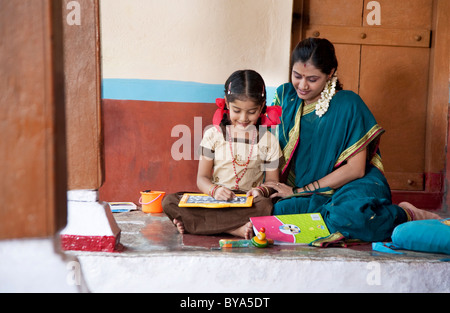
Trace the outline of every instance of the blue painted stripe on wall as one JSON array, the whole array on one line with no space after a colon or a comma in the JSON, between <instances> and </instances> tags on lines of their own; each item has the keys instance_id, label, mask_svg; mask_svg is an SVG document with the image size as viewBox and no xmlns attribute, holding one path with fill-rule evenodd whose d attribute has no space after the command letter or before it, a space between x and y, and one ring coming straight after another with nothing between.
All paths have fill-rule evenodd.
<instances>
[{"instance_id":1,"label":"blue painted stripe on wall","mask_svg":"<svg viewBox=\"0 0 450 313\"><path fill-rule=\"evenodd\" d=\"M224 97L224 85L177 81L159 80L123 79L102 79L102 99L127 100L170 102L205 103L214 103L216 98ZM266 92L269 100L269 105L275 93L276 88L268 87Z\"/></svg>"}]
</instances>

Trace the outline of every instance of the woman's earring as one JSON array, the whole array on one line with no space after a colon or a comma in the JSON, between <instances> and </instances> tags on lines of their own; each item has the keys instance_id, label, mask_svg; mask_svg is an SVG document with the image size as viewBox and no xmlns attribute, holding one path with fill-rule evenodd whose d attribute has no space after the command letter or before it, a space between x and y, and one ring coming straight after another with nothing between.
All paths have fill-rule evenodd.
<instances>
[{"instance_id":1,"label":"woman's earring","mask_svg":"<svg viewBox=\"0 0 450 313\"><path fill-rule=\"evenodd\" d=\"M321 117L327 112L329 105L329 103L336 92L335 88L337 83L337 73L335 72L332 78L328 80L321 94L321 97L316 105L315 110L316 115L320 117Z\"/></svg>"}]
</instances>

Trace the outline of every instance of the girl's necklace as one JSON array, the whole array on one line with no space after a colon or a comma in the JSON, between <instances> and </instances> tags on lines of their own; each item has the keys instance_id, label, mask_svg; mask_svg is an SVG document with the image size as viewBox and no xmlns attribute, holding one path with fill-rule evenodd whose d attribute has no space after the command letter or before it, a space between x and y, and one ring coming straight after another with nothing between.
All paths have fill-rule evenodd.
<instances>
[{"instance_id":1,"label":"girl's necklace","mask_svg":"<svg viewBox=\"0 0 450 313\"><path fill-rule=\"evenodd\" d=\"M230 132L229 129L227 129L229 137L229 141L230 151L232 159L232 163L235 176L235 181L236 185L235 186L235 190L239 190L239 183L243 177L247 170L249 164L253 149L256 137L256 130L253 131L253 137L252 139L250 151L246 162L242 164L237 161L233 154L232 143L232 137ZM236 170L236 165L243 167L245 166L245 167L240 176L240 178Z\"/></svg>"}]
</instances>

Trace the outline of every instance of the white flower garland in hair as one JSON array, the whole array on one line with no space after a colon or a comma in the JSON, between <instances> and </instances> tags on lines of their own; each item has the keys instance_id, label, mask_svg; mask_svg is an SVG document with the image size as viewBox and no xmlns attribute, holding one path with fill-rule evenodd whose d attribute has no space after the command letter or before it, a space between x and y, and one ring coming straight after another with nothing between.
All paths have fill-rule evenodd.
<instances>
[{"instance_id":1,"label":"white flower garland in hair","mask_svg":"<svg viewBox=\"0 0 450 313\"><path fill-rule=\"evenodd\" d=\"M337 80L337 76L336 72L335 72L332 78L328 80L326 84L324 89L321 94L321 98L318 101L315 107L315 112L317 116L322 117L327 111L329 107L329 102L336 92L335 87L336 89Z\"/></svg>"}]
</instances>

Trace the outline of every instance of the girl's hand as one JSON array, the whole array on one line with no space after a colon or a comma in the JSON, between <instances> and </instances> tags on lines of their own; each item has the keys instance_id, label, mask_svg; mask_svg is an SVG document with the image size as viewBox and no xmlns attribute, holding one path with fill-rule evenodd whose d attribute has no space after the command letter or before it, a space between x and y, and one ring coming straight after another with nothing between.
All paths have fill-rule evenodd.
<instances>
[{"instance_id":1,"label":"girl's hand","mask_svg":"<svg viewBox=\"0 0 450 313\"><path fill-rule=\"evenodd\" d=\"M246 195L248 196L246 197L251 196L256 197L260 196L264 196L261 190L254 188L249 191L248 191Z\"/></svg>"},{"instance_id":2,"label":"girl's hand","mask_svg":"<svg viewBox=\"0 0 450 313\"><path fill-rule=\"evenodd\" d=\"M282 183L270 181L263 184L263 186L269 187L274 189L277 191L271 195L270 198L281 197L286 197L292 195L293 195L292 187Z\"/></svg>"},{"instance_id":3,"label":"girl's hand","mask_svg":"<svg viewBox=\"0 0 450 313\"><path fill-rule=\"evenodd\" d=\"M235 198L236 196L231 190L225 187L220 187L215 191L214 196L214 197L216 200L229 201Z\"/></svg>"}]
</instances>

